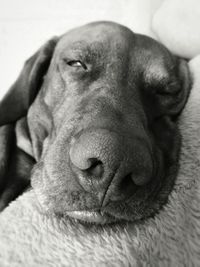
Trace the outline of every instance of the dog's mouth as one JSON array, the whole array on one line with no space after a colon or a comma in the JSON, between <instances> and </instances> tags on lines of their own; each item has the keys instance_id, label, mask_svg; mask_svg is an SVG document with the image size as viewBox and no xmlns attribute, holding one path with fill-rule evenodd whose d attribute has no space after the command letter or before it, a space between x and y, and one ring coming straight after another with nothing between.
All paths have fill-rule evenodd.
<instances>
[{"instance_id":1,"label":"dog's mouth","mask_svg":"<svg viewBox=\"0 0 200 267\"><path fill-rule=\"evenodd\" d=\"M128 194L124 196L124 200L109 200L107 204L102 208L98 199L94 193L89 193L79 189L75 191L71 187L70 190L66 190L69 181L74 181L71 179L66 181L66 176L63 176L64 181L60 179L60 184L58 183L58 179L52 179L48 174L44 165L41 161L34 170L32 177L32 185L42 207L48 212L70 219L79 221L88 224L97 224L101 225L125 222L135 222L145 218L149 217L160 209L161 205L165 203L173 185L173 177L167 175L168 179L161 179L160 175L155 176L152 184L150 183L146 186L141 187L128 197ZM75 181L73 186L76 186Z\"/></svg>"},{"instance_id":2,"label":"dog's mouth","mask_svg":"<svg viewBox=\"0 0 200 267\"><path fill-rule=\"evenodd\" d=\"M31 183L42 206L47 212L56 214L67 219L73 219L84 223L101 225L124 222L134 222L143 220L156 214L167 201L169 195L172 189L177 172L178 166L173 158L168 157L168 161L165 162L163 154L159 149L155 149L153 158L147 148L138 141L138 145L134 143L134 148L137 153L133 153L134 157L126 157L122 162L121 157L116 156L117 162L112 158L108 158L101 160L101 166L98 160L95 165L87 166L89 156L85 160L88 144L82 154L77 152L78 156L73 158L74 167L77 162L82 164L79 169L71 170L70 165L71 159L68 152L68 148L63 141L57 145L56 143L50 147L44 158L39 161L32 172L32 176ZM127 152L123 147L117 154L115 150L116 145L114 142L112 155L126 155L134 150L127 147ZM103 163L103 172L99 172L99 167L100 171ZM107 146L103 149L107 152ZM110 169L115 171L109 173ZM69 155L62 158L63 155ZM91 171L93 175L90 175Z\"/></svg>"},{"instance_id":3,"label":"dog's mouth","mask_svg":"<svg viewBox=\"0 0 200 267\"><path fill-rule=\"evenodd\" d=\"M103 213L99 210L95 211L80 211L76 210L78 211L69 211L65 213L65 215L70 217L81 221L87 223L103 224L107 224L116 222L120 219L118 219L113 216Z\"/></svg>"}]
</instances>

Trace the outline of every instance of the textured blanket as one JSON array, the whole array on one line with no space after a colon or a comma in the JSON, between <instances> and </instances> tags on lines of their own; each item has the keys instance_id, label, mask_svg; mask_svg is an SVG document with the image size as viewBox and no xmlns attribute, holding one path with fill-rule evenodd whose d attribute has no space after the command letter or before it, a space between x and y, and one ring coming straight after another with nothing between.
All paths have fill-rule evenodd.
<instances>
[{"instance_id":1,"label":"textured blanket","mask_svg":"<svg viewBox=\"0 0 200 267\"><path fill-rule=\"evenodd\" d=\"M182 134L182 145L180 161L180 169L173 192L170 195L168 204L161 210L159 214L143 223L137 224L130 224L118 226L85 226L75 221L54 217L44 215L38 203L33 191L27 192L15 201L0 214L0 267L12 266L13 267L18 266L22 267L33 266L108 266L180 266L200 266L200 153L200 55L190 62L190 67L194 77L194 82L192 91L188 102L179 120L179 124Z\"/></svg>"}]
</instances>

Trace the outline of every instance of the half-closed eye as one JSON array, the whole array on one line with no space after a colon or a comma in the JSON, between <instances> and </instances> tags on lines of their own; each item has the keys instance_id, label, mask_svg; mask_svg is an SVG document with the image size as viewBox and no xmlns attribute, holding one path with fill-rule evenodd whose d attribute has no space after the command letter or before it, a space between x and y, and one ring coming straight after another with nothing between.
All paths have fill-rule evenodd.
<instances>
[{"instance_id":1,"label":"half-closed eye","mask_svg":"<svg viewBox=\"0 0 200 267\"><path fill-rule=\"evenodd\" d=\"M65 63L71 67L78 68L84 68L82 69L87 70L87 68L86 63L85 65L82 61L78 60L66 60L66 59L63 61L67 62Z\"/></svg>"}]
</instances>

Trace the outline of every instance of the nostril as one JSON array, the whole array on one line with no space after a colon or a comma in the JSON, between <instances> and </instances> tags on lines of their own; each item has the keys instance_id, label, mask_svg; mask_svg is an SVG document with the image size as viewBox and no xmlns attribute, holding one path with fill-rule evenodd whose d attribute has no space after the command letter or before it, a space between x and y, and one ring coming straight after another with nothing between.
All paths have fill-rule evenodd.
<instances>
[{"instance_id":1,"label":"nostril","mask_svg":"<svg viewBox=\"0 0 200 267\"><path fill-rule=\"evenodd\" d=\"M103 167L103 163L99 160L96 158L90 158L89 160L88 158L89 168L85 169L86 170L82 170L89 176L94 176L99 178L102 177L104 169Z\"/></svg>"},{"instance_id":2,"label":"nostril","mask_svg":"<svg viewBox=\"0 0 200 267\"><path fill-rule=\"evenodd\" d=\"M130 173L124 177L121 182L120 185L122 191L127 190L129 188L133 187L134 185L134 183L132 179L131 173Z\"/></svg>"},{"instance_id":3,"label":"nostril","mask_svg":"<svg viewBox=\"0 0 200 267\"><path fill-rule=\"evenodd\" d=\"M133 195L138 189L138 187L134 182L132 179L132 174L130 173L123 177L119 183L116 183L112 190L110 191L110 195L109 199L113 201L121 201L124 199L126 199Z\"/></svg>"},{"instance_id":4,"label":"nostril","mask_svg":"<svg viewBox=\"0 0 200 267\"><path fill-rule=\"evenodd\" d=\"M122 179L119 179L119 182L117 182L110 192L110 196L109 199L113 201L120 201L124 199L126 199L134 194L139 190L141 186L145 185L150 179L148 175L148 177L142 174L140 176L139 174L137 175L131 172L126 175L127 176L122 176Z\"/></svg>"}]
</instances>

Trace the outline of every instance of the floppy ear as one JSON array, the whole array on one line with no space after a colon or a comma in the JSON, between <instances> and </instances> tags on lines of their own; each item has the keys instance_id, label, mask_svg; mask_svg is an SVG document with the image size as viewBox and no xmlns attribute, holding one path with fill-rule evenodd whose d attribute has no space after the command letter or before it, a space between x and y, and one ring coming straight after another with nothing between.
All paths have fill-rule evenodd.
<instances>
[{"instance_id":1,"label":"floppy ear","mask_svg":"<svg viewBox=\"0 0 200 267\"><path fill-rule=\"evenodd\" d=\"M0 195L6 181L4 178L7 170L8 170L11 153L10 154L12 146L13 148L14 138L14 126L12 125L7 125L0 127Z\"/></svg>"},{"instance_id":2,"label":"floppy ear","mask_svg":"<svg viewBox=\"0 0 200 267\"><path fill-rule=\"evenodd\" d=\"M186 103L192 86L192 82L191 75L189 69L189 67L187 61L183 59L177 58L177 64L176 73L179 83L180 84L177 84L176 92L172 95L173 100L168 108L168 115L175 116L179 115Z\"/></svg>"},{"instance_id":3,"label":"floppy ear","mask_svg":"<svg viewBox=\"0 0 200 267\"><path fill-rule=\"evenodd\" d=\"M0 103L0 126L13 122L26 115L28 109L35 97L42 84L44 75L47 71L56 45L59 38L55 37L46 43L32 56L26 61L22 70L18 78L4 97Z\"/></svg>"}]
</instances>

